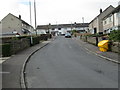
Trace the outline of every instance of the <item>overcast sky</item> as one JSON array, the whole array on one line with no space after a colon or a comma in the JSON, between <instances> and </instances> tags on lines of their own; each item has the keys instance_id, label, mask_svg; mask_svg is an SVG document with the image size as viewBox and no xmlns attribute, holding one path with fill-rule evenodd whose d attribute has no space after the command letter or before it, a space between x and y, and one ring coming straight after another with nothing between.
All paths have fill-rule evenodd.
<instances>
[{"instance_id":1,"label":"overcast sky","mask_svg":"<svg viewBox=\"0 0 120 90\"><path fill-rule=\"evenodd\" d=\"M89 22L96 17L99 13L99 9L102 8L103 10L107 8L110 5L114 5L112 6L117 7L118 3L120 0L36 0L37 16L37 25L45 25L50 23L53 24L64 24L77 22L78 23L82 23L82 17L84 17L84 22ZM29 23L30 21L29 16L29 0L3 0L0 3L0 20L4 17L9 13L11 13L15 15L15 16L19 16L19 14L20 14L23 20ZM33 4L33 0L30 0L32 3L32 24L34 27L34 21Z\"/></svg>"}]
</instances>

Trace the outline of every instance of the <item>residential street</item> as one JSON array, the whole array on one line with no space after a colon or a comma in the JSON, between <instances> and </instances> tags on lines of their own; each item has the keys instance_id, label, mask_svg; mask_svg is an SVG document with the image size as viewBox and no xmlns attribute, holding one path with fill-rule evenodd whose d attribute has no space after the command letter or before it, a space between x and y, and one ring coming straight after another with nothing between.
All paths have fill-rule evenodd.
<instances>
[{"instance_id":1,"label":"residential street","mask_svg":"<svg viewBox=\"0 0 120 90\"><path fill-rule=\"evenodd\" d=\"M61 36L59 36L47 46L38 51L32 56L27 64L26 69L26 75L27 87L30 88L118 88L118 64L111 62L97 56L90 52L86 50L77 43L76 42L76 41L71 38L65 38Z\"/></svg>"}]
</instances>

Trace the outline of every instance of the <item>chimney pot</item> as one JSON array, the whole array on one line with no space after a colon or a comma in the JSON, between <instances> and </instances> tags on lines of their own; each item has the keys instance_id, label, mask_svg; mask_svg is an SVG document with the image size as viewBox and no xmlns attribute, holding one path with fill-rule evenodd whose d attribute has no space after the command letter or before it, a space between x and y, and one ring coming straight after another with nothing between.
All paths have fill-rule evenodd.
<instances>
[{"instance_id":1,"label":"chimney pot","mask_svg":"<svg viewBox=\"0 0 120 90\"><path fill-rule=\"evenodd\" d=\"M100 15L102 13L102 9L100 9Z\"/></svg>"},{"instance_id":2,"label":"chimney pot","mask_svg":"<svg viewBox=\"0 0 120 90\"><path fill-rule=\"evenodd\" d=\"M19 15L19 19L21 19L21 15Z\"/></svg>"}]
</instances>

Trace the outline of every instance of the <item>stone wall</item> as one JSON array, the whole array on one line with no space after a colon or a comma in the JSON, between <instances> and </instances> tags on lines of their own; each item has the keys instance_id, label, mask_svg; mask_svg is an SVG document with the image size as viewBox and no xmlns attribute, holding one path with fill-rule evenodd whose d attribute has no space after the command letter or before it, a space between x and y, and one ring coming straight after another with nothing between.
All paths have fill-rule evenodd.
<instances>
[{"instance_id":1,"label":"stone wall","mask_svg":"<svg viewBox=\"0 0 120 90\"><path fill-rule=\"evenodd\" d=\"M22 51L22 50L27 48L30 47L30 43L29 39L23 38L24 39L16 40L11 41L11 53L14 54L20 51Z\"/></svg>"},{"instance_id":2,"label":"stone wall","mask_svg":"<svg viewBox=\"0 0 120 90\"><path fill-rule=\"evenodd\" d=\"M116 42L112 42L111 46L110 44L111 50L113 52L119 53L118 52L120 53L120 48L119 50L120 46L120 43Z\"/></svg>"},{"instance_id":3,"label":"stone wall","mask_svg":"<svg viewBox=\"0 0 120 90\"><path fill-rule=\"evenodd\" d=\"M11 37L10 38L2 38L2 42L1 42L2 44L0 46L5 44L7 43L10 44L10 52L12 56L13 54L16 54L17 52L19 52L27 48L30 47L30 40L26 38L21 38L21 39L18 39L18 38L11 38ZM0 57L2 55L2 52L0 53ZM2 47L1 47L2 48ZM2 49L1 50L2 50Z\"/></svg>"},{"instance_id":4,"label":"stone wall","mask_svg":"<svg viewBox=\"0 0 120 90\"><path fill-rule=\"evenodd\" d=\"M91 43L92 44L96 45L96 37L87 37L87 42Z\"/></svg>"},{"instance_id":5,"label":"stone wall","mask_svg":"<svg viewBox=\"0 0 120 90\"><path fill-rule=\"evenodd\" d=\"M120 49L120 44L117 42L112 42L109 46L109 50L113 52L117 52L116 53L120 52L119 47ZM81 37L80 38L80 39L91 44L96 45L96 37L87 37L83 36ZM102 37L98 37L98 42L102 41Z\"/></svg>"}]
</instances>

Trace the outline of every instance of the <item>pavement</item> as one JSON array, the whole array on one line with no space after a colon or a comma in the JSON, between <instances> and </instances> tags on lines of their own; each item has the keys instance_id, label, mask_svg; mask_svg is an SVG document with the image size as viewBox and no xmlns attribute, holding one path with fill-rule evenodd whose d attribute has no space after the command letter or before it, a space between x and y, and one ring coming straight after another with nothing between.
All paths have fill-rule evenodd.
<instances>
[{"instance_id":1,"label":"pavement","mask_svg":"<svg viewBox=\"0 0 120 90\"><path fill-rule=\"evenodd\" d=\"M20 84L21 80L21 75L23 67L24 64L29 57L31 55L37 51L38 50L49 44L52 40L54 40L54 38L47 41L45 41L41 43L26 49L16 54L11 56L12 57L5 57L0 59L0 64L2 67L2 72L0 74L2 74L2 88L21 88L21 82Z\"/></svg>"},{"instance_id":2,"label":"pavement","mask_svg":"<svg viewBox=\"0 0 120 90\"><path fill-rule=\"evenodd\" d=\"M100 57L113 62L116 63L120 63L120 59L118 58L119 54L114 52L109 51L105 52L102 52L98 49L100 48L87 42L85 42L81 40L80 39L79 37L75 37L72 39L76 40L79 45L83 47L90 52Z\"/></svg>"}]
</instances>

